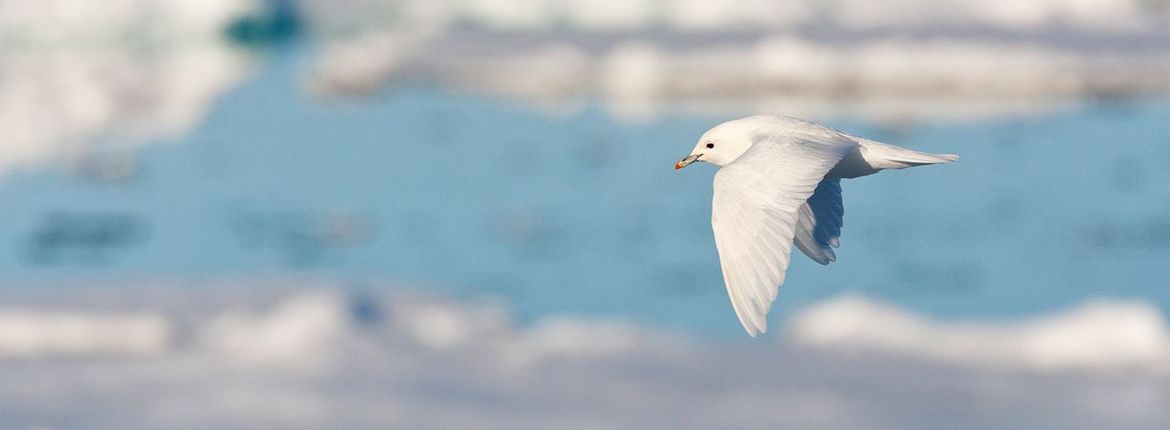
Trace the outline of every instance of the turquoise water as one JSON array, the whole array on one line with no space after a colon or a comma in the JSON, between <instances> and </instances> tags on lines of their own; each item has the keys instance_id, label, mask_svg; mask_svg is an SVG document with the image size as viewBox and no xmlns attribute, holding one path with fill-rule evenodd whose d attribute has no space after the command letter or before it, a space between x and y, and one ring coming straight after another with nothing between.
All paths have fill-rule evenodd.
<instances>
[{"instance_id":1,"label":"turquoise water","mask_svg":"<svg viewBox=\"0 0 1170 430\"><path fill-rule=\"evenodd\" d=\"M49 281L81 284L109 280L322 278L352 284L433 290L458 296L503 298L524 318L563 313L596 315L697 332L740 337L740 330L724 294L709 223L711 165L674 172L671 167L705 129L726 118L667 115L646 123L626 123L595 107L568 114L544 112L519 103L428 88L394 88L367 100L322 102L305 98L297 60L282 59L219 100L201 124L184 137L150 143L136 152L110 151L108 157L131 157L132 173L115 177L53 165L15 172L1 178L0 282L12 286ZM1157 100L1093 105L1030 117L962 123L928 122L895 130L845 117L830 124L856 134L920 150L961 154L960 163L885 173L844 182L846 221L838 262L824 268L797 254L771 320L807 304L843 292L861 292L942 317L1023 315L1063 307L1088 298L1105 297L1147 300L1170 312L1170 178L1169 105Z\"/></svg>"}]
</instances>

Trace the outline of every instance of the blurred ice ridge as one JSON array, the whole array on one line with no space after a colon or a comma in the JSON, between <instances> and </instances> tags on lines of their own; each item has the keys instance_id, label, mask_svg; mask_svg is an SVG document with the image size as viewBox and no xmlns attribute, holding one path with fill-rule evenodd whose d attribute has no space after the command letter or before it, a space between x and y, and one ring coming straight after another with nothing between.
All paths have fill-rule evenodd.
<instances>
[{"instance_id":1,"label":"blurred ice ridge","mask_svg":"<svg viewBox=\"0 0 1170 430\"><path fill-rule=\"evenodd\" d=\"M491 28L536 30L564 28L578 30L635 30L653 27L696 30L807 25L821 25L850 30L921 27L976 26L1017 29L1059 26L1080 27L1102 31L1139 31L1157 27L1170 17L1170 3L1157 0L1035 0L1024 2L1012 0L897 0L878 2L862 0L799 0L782 2L763 0L690 0L674 1L652 0L452 0L419 1L397 0L303 0L308 9L333 16L346 13L346 9L368 8L377 12L353 19L376 19L383 16L393 16L402 21L436 26L457 23L471 23Z\"/></svg>"},{"instance_id":2,"label":"blurred ice ridge","mask_svg":"<svg viewBox=\"0 0 1170 430\"><path fill-rule=\"evenodd\" d=\"M140 357L156 356L168 352L173 340L173 328L170 321L163 316L147 312L125 315L87 311L75 311L20 309L0 309L0 359L25 359L32 360L62 356L98 357L105 356Z\"/></svg>"},{"instance_id":3,"label":"blurred ice ridge","mask_svg":"<svg viewBox=\"0 0 1170 430\"><path fill-rule=\"evenodd\" d=\"M921 357L954 363L1052 371L1070 370L1097 371L1129 369L1170 375L1170 326L1156 307L1140 302L1092 301L1062 312L1021 321L998 323L941 322L906 312L885 304L854 296L842 296L806 309L790 321L790 334L797 343L826 347L852 348Z\"/></svg>"},{"instance_id":4,"label":"blurred ice ridge","mask_svg":"<svg viewBox=\"0 0 1170 430\"><path fill-rule=\"evenodd\" d=\"M539 362L553 357L602 358L641 353L648 348L695 348L694 341L622 322L550 316L530 326L515 326L505 308L484 303L463 303L405 293L375 299L327 290L286 291L266 300L236 297L234 306L222 308L135 310L142 302L116 313L71 305L61 309L46 305L0 307L0 358L67 356L155 356L203 351L242 365L321 365L340 360L353 348L394 355L411 349L443 354L470 350L493 351L499 361L516 364ZM793 316L787 324L787 340L796 345L848 350L865 350L962 365L1037 371L1101 371L1130 370L1170 376L1170 330L1163 315L1154 307L1140 302L1089 302L1063 312L1011 322L941 322L863 297L844 295L810 307Z\"/></svg>"},{"instance_id":5,"label":"blurred ice ridge","mask_svg":"<svg viewBox=\"0 0 1170 430\"><path fill-rule=\"evenodd\" d=\"M0 172L50 159L63 159L85 164L93 143L123 138L135 143L174 136L192 128L202 117L212 101L241 78L245 68L245 56L223 42L223 30L230 21L256 5L250 0L125 0L102 2L0 0L0 123Z\"/></svg>"},{"instance_id":6,"label":"blurred ice ridge","mask_svg":"<svg viewBox=\"0 0 1170 430\"><path fill-rule=\"evenodd\" d=\"M795 427L878 428L1001 427L1005 423L1029 423L1029 428L1100 428L1123 422L1126 428L1157 428L1169 418L1166 367L1168 337L1163 317L1141 304L1091 304L1064 314L1016 323L946 325L857 297L838 298L807 310L792 322L791 343L711 342L620 322L562 316L518 326L498 304L453 301L414 293L383 294L318 288L277 289L164 288L103 290L100 302L84 291L11 297L0 311L0 412L4 426L64 428L121 427L214 428L728 428ZM1044 407L1027 406L1042 398Z\"/></svg>"},{"instance_id":7,"label":"blurred ice ridge","mask_svg":"<svg viewBox=\"0 0 1170 430\"><path fill-rule=\"evenodd\" d=\"M844 111L883 120L904 120L922 117L975 117L1016 114L1062 106L1076 100L1170 93L1170 34L1163 23L1170 22L1170 7L1166 2L1089 0L1077 1L992 2L907 0L880 3L846 0L829 2L707 1L663 2L654 0L606 1L405 2L392 0L343 3L310 0L303 3L323 42L309 86L318 95L365 94L391 83L431 81L473 91L514 97L555 106L597 99L629 119L645 118L665 109L713 111L780 111L804 117Z\"/></svg>"}]
</instances>

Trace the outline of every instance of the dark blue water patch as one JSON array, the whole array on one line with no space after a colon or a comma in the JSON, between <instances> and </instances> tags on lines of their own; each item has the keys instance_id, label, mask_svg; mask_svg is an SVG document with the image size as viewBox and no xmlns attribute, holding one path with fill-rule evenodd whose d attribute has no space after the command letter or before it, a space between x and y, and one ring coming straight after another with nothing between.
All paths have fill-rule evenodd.
<instances>
[{"instance_id":1,"label":"dark blue water patch","mask_svg":"<svg viewBox=\"0 0 1170 430\"><path fill-rule=\"evenodd\" d=\"M570 114L543 113L517 104L435 90L399 89L365 102L322 103L302 97L297 61L286 59L222 99L197 129L177 140L154 142L133 155L133 173L114 177L50 168L8 176L1 185L0 269L8 282L49 277L232 278L308 275L344 280L388 280L465 297L501 297L513 303L523 319L563 313L614 316L656 325L737 336L741 333L726 299L709 225L712 167L700 164L676 173L671 167L718 118L669 116L645 123L625 123L594 107ZM1089 108L1045 116L970 124L926 124L895 131L844 120L837 127L919 150L960 153L960 163L890 172L843 182L846 216L838 262L824 268L796 253L773 316L773 322L809 303L849 290L875 296L943 317L1013 315L1055 309L1092 297L1144 298L1170 310L1164 280L1170 278L1170 256L1159 219L1170 213L1166 146L1168 106L1148 102L1122 112Z\"/></svg>"},{"instance_id":2,"label":"dark blue water patch","mask_svg":"<svg viewBox=\"0 0 1170 430\"><path fill-rule=\"evenodd\" d=\"M51 212L42 217L42 224L29 234L23 251L25 264L37 266L63 265L71 264L101 266L107 264L111 255L118 253L120 249L133 247L144 241L150 230L144 221L129 213L121 213Z\"/></svg>"},{"instance_id":3,"label":"dark blue water patch","mask_svg":"<svg viewBox=\"0 0 1170 430\"><path fill-rule=\"evenodd\" d=\"M296 38L305 32L306 25L304 16L299 10L297 3L292 0L265 0L257 3L255 10L230 22L223 31L225 39L234 44L251 48L260 48L288 42Z\"/></svg>"}]
</instances>

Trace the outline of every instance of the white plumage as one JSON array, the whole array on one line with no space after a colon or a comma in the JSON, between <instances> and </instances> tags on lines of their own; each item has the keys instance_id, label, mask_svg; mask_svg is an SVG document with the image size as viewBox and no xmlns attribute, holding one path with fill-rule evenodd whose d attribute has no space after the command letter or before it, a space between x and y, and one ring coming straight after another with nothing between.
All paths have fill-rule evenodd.
<instances>
[{"instance_id":1,"label":"white plumage","mask_svg":"<svg viewBox=\"0 0 1170 430\"><path fill-rule=\"evenodd\" d=\"M676 170L699 160L721 166L714 179L712 225L726 287L737 317L751 336L767 331L766 316L784 280L793 245L822 265L837 260L833 248L838 246L844 215L840 179L867 175L882 170L956 161L958 156L927 154L855 137L811 122L781 116L759 115L720 124L703 135L692 154L676 164Z\"/></svg>"}]
</instances>

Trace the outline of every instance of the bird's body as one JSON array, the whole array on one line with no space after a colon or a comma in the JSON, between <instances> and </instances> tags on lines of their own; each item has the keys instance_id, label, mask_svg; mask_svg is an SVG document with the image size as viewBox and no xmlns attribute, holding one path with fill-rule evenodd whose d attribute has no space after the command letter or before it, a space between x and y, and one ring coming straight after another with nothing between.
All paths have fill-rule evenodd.
<instances>
[{"instance_id":1,"label":"bird's body","mask_svg":"<svg viewBox=\"0 0 1170 430\"><path fill-rule=\"evenodd\" d=\"M712 224L724 279L736 315L751 336L767 330L766 316L784 279L793 245L822 265L837 260L833 248L837 248L844 216L840 180L868 175L884 170L956 161L958 156L928 154L864 139L800 119L768 115L758 115L722 123L703 134L691 155L676 164L677 170L699 160L721 166L714 179Z\"/></svg>"}]
</instances>

